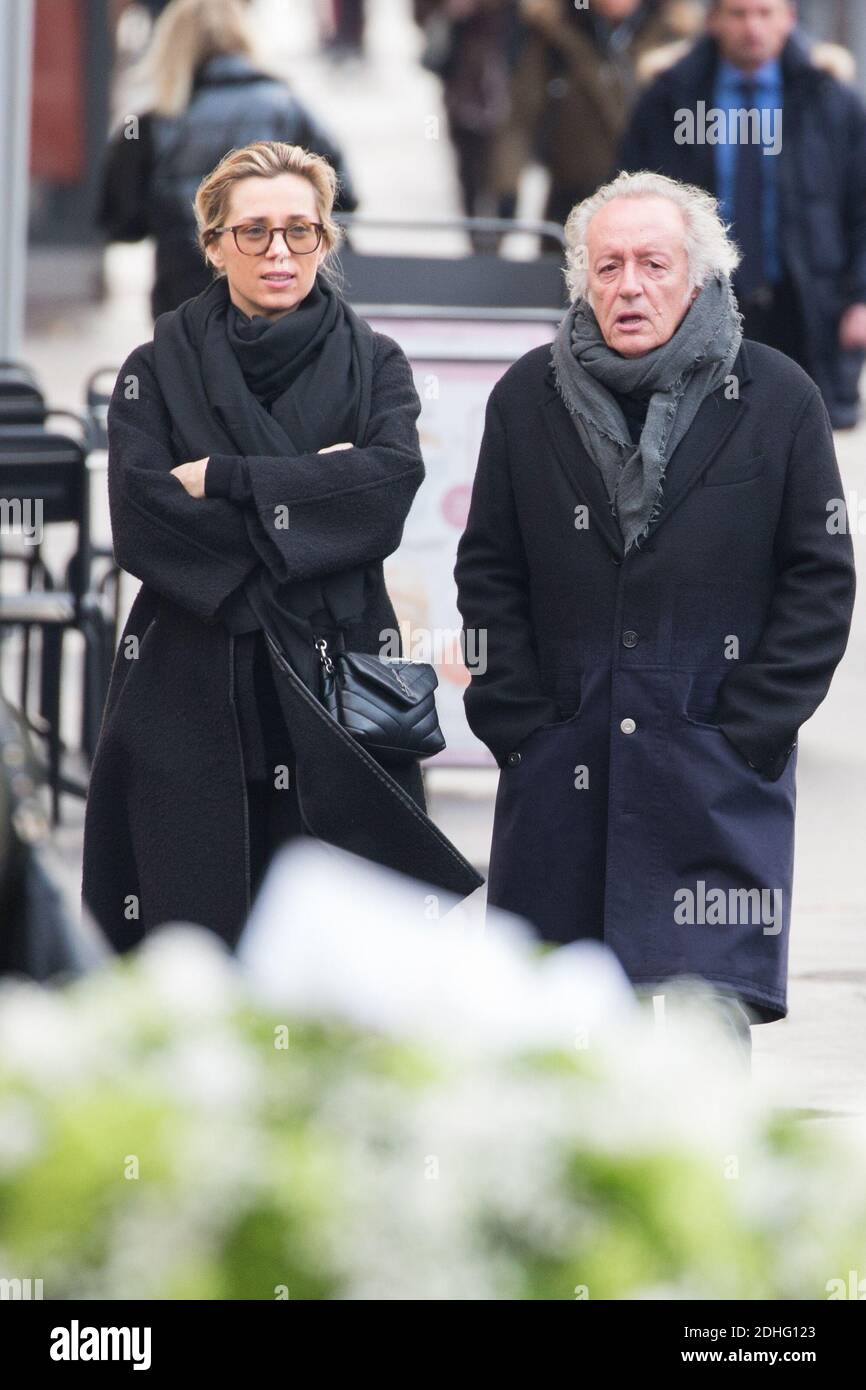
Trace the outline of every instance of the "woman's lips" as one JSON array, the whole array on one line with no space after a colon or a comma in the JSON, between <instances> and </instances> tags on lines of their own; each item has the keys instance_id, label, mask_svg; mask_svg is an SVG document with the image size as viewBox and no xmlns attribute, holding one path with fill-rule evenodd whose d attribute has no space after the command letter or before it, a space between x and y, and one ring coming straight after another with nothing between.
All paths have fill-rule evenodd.
<instances>
[{"instance_id":1,"label":"woman's lips","mask_svg":"<svg viewBox=\"0 0 866 1390\"><path fill-rule=\"evenodd\" d=\"M285 285L293 282L295 278L293 275L275 273L272 275L266 275L261 278L268 284Z\"/></svg>"}]
</instances>

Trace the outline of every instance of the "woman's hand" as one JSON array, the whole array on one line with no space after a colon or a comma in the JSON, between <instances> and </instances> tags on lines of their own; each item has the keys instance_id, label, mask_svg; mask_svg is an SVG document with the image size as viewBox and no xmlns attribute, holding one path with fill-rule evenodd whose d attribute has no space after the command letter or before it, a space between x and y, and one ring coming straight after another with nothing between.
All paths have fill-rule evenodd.
<instances>
[{"instance_id":1,"label":"woman's hand","mask_svg":"<svg viewBox=\"0 0 866 1390\"><path fill-rule=\"evenodd\" d=\"M195 498L201 498L205 496L205 474L209 458L201 459L176 466L169 471L176 476L188 493Z\"/></svg>"},{"instance_id":2,"label":"woman's hand","mask_svg":"<svg viewBox=\"0 0 866 1390\"><path fill-rule=\"evenodd\" d=\"M325 453L333 451L347 449L355 447L352 443L347 442L344 442L325 447L317 451L319 453Z\"/></svg>"}]
</instances>

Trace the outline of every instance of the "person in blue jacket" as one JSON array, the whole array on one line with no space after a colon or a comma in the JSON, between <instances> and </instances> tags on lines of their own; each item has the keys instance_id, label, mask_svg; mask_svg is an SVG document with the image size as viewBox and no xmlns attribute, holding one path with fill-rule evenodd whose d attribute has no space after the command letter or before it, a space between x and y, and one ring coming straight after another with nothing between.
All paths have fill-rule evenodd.
<instances>
[{"instance_id":1,"label":"person in blue jacket","mask_svg":"<svg viewBox=\"0 0 866 1390\"><path fill-rule=\"evenodd\" d=\"M788 0L712 0L708 18L709 32L687 55L661 75L638 102L621 148L620 165L626 171L651 170L705 188L719 198L723 217L731 224L742 258L735 285L747 336L781 350L807 370L822 392L834 428L852 428L859 418L859 383L866 346L866 108L855 90L818 64L817 53L795 29L796 7Z\"/></svg>"}]
</instances>

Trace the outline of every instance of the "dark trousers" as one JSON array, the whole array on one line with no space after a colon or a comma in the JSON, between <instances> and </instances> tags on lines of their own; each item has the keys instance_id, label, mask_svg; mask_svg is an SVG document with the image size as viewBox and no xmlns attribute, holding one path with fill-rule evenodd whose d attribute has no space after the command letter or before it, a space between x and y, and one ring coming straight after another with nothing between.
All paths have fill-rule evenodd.
<instances>
[{"instance_id":1,"label":"dark trousers","mask_svg":"<svg viewBox=\"0 0 866 1390\"><path fill-rule=\"evenodd\" d=\"M787 278L773 286L769 286L752 299L740 303L744 321L744 336L774 348L786 354L805 370L809 371L805 332L797 292L791 280Z\"/></svg>"},{"instance_id":2,"label":"dark trousers","mask_svg":"<svg viewBox=\"0 0 866 1390\"><path fill-rule=\"evenodd\" d=\"M595 191L594 189L583 189L551 184L548 195L544 212L544 220L564 225L574 206ZM560 242L551 237L544 236L541 242L541 250L543 254L552 254L562 257L563 248Z\"/></svg>"},{"instance_id":3,"label":"dark trousers","mask_svg":"<svg viewBox=\"0 0 866 1390\"><path fill-rule=\"evenodd\" d=\"M249 816L251 891L251 902L255 899L273 855L284 843L305 833L293 779L287 788L277 789L270 783L262 781L247 781Z\"/></svg>"},{"instance_id":4,"label":"dark trousers","mask_svg":"<svg viewBox=\"0 0 866 1390\"><path fill-rule=\"evenodd\" d=\"M329 7L331 23L331 31L324 40L329 47L350 49L360 53L363 45L365 22L365 7L364 0L333 0Z\"/></svg>"}]
</instances>

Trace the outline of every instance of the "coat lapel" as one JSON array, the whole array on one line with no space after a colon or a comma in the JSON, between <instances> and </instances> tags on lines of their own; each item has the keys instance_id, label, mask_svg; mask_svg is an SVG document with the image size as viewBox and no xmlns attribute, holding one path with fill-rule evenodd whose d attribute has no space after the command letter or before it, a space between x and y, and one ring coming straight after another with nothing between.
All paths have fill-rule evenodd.
<instances>
[{"instance_id":1,"label":"coat lapel","mask_svg":"<svg viewBox=\"0 0 866 1390\"><path fill-rule=\"evenodd\" d=\"M703 402L686 434L670 459L665 474L663 508L648 533L648 538L656 533L703 474L748 409L747 399L726 397L726 388L724 384ZM624 553L623 539L615 516L612 512L601 472L587 452L555 385L551 366L545 377L546 396L542 412L555 455L577 496L588 508L592 521L616 556L621 559ZM731 370L740 390L751 378L747 347L743 343Z\"/></svg>"},{"instance_id":2,"label":"coat lapel","mask_svg":"<svg viewBox=\"0 0 866 1390\"><path fill-rule=\"evenodd\" d=\"M592 526L598 529L616 556L621 559L624 553L623 539L616 519L612 512L602 474L585 449L569 413L559 395L553 382L552 368L549 368L545 381L548 394L543 406L542 412L555 455L571 486L581 502L587 506Z\"/></svg>"},{"instance_id":3,"label":"coat lapel","mask_svg":"<svg viewBox=\"0 0 866 1390\"><path fill-rule=\"evenodd\" d=\"M724 383L702 403L691 425L668 461L663 486L663 504L660 514L648 531L647 538L653 537L701 477L748 410L748 401L739 394L736 399L726 396L727 387ZM742 344L731 371L732 377L736 378L738 393L751 377L746 346Z\"/></svg>"}]
</instances>

